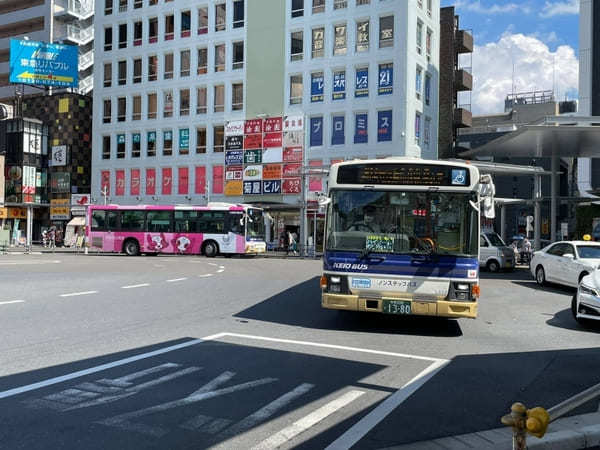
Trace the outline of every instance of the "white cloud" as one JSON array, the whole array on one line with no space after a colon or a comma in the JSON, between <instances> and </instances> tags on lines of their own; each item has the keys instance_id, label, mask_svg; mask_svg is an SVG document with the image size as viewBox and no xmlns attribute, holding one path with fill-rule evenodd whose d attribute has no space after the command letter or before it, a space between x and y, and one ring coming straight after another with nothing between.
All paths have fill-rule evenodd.
<instances>
[{"instance_id":1,"label":"white cloud","mask_svg":"<svg viewBox=\"0 0 600 450\"><path fill-rule=\"evenodd\" d=\"M474 115L503 113L505 98L512 90L513 63L515 92L526 92L536 90L553 90L553 78L557 98L562 98L564 93L578 91L578 61L573 48L566 45L560 46L552 53L547 45L536 37L531 35L513 34L508 32L503 34L499 41L488 43L482 46L475 46L473 54L473 69L474 83L472 95L472 108ZM464 103L460 97L458 103ZM465 66L463 58L461 65Z\"/></svg>"},{"instance_id":2,"label":"white cloud","mask_svg":"<svg viewBox=\"0 0 600 450\"><path fill-rule=\"evenodd\" d=\"M569 0L565 1L561 1L555 2L546 1L544 6L542 10L538 15L543 18L548 18L560 15L571 15L579 13L579 0Z\"/></svg>"},{"instance_id":3,"label":"white cloud","mask_svg":"<svg viewBox=\"0 0 600 450\"><path fill-rule=\"evenodd\" d=\"M489 5L482 5L480 0L475 1L465 0L458 0L454 3L456 8L465 11L482 14L487 14L491 15L498 14L514 13L518 12L528 14L531 12L530 7L524 4L514 3L493 3Z\"/></svg>"}]
</instances>

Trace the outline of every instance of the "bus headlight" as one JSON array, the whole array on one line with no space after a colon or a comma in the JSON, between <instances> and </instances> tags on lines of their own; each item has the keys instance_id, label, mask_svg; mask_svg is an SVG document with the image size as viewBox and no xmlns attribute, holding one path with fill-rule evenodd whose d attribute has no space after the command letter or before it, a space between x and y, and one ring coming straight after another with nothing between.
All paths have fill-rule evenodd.
<instances>
[{"instance_id":1,"label":"bus headlight","mask_svg":"<svg viewBox=\"0 0 600 450\"><path fill-rule=\"evenodd\" d=\"M474 301L478 296L478 286L472 283L456 282L451 282L450 288L448 296L449 300L464 301ZM477 291L473 288L477 287Z\"/></svg>"},{"instance_id":2,"label":"bus headlight","mask_svg":"<svg viewBox=\"0 0 600 450\"><path fill-rule=\"evenodd\" d=\"M321 288L326 291L332 293L348 293L346 286L347 286L346 277L342 276L328 275L322 275L320 282Z\"/></svg>"}]
</instances>

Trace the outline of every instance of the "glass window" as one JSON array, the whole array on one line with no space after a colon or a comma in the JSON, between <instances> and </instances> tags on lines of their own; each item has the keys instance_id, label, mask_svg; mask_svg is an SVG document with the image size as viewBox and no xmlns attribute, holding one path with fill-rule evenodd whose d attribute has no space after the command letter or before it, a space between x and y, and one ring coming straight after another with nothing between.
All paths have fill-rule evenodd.
<instances>
[{"instance_id":1,"label":"glass window","mask_svg":"<svg viewBox=\"0 0 600 450\"><path fill-rule=\"evenodd\" d=\"M303 59L303 31L297 31L291 33L291 48L290 52L291 56L291 61L297 61Z\"/></svg>"},{"instance_id":2,"label":"glass window","mask_svg":"<svg viewBox=\"0 0 600 450\"><path fill-rule=\"evenodd\" d=\"M394 33L394 16L387 16L385 17L380 17L379 24L379 47L382 48L389 47L393 47Z\"/></svg>"},{"instance_id":3,"label":"glass window","mask_svg":"<svg viewBox=\"0 0 600 450\"><path fill-rule=\"evenodd\" d=\"M430 141L431 125L431 119L428 117L426 117L425 121L423 137L423 141L426 146L429 146Z\"/></svg>"},{"instance_id":4,"label":"glass window","mask_svg":"<svg viewBox=\"0 0 600 450\"><path fill-rule=\"evenodd\" d=\"M590 245L578 245L577 247L579 258L586 259L600 259L600 246L594 245L596 246Z\"/></svg>"},{"instance_id":5,"label":"glass window","mask_svg":"<svg viewBox=\"0 0 600 450\"><path fill-rule=\"evenodd\" d=\"M180 51L180 77L188 77L190 74L190 50L184 50Z\"/></svg>"},{"instance_id":6,"label":"glass window","mask_svg":"<svg viewBox=\"0 0 600 450\"><path fill-rule=\"evenodd\" d=\"M107 211L106 214L106 229L109 231L114 230L118 230L119 228L118 221L120 213L116 211Z\"/></svg>"},{"instance_id":7,"label":"glass window","mask_svg":"<svg viewBox=\"0 0 600 450\"><path fill-rule=\"evenodd\" d=\"M119 0L119 12L126 12L127 10L127 0Z\"/></svg>"},{"instance_id":8,"label":"glass window","mask_svg":"<svg viewBox=\"0 0 600 450\"><path fill-rule=\"evenodd\" d=\"M432 14L432 0L427 0L427 13L430 18Z\"/></svg>"},{"instance_id":9,"label":"glass window","mask_svg":"<svg viewBox=\"0 0 600 450\"><path fill-rule=\"evenodd\" d=\"M156 156L156 131L152 131L147 133L147 155L148 157L152 157Z\"/></svg>"},{"instance_id":10,"label":"glass window","mask_svg":"<svg viewBox=\"0 0 600 450\"><path fill-rule=\"evenodd\" d=\"M141 0L134 0L134 9L138 9L143 7L143 1Z\"/></svg>"},{"instance_id":11,"label":"glass window","mask_svg":"<svg viewBox=\"0 0 600 450\"><path fill-rule=\"evenodd\" d=\"M198 34L204 34L208 33L208 9L207 7L203 7L198 9Z\"/></svg>"},{"instance_id":12,"label":"glass window","mask_svg":"<svg viewBox=\"0 0 600 450\"><path fill-rule=\"evenodd\" d=\"M208 61L207 52L207 48L199 48L198 50L197 75L206 74L207 72Z\"/></svg>"},{"instance_id":13,"label":"glass window","mask_svg":"<svg viewBox=\"0 0 600 450\"><path fill-rule=\"evenodd\" d=\"M421 135L421 115L418 111L415 114L415 143L419 143Z\"/></svg>"},{"instance_id":14,"label":"glass window","mask_svg":"<svg viewBox=\"0 0 600 450\"><path fill-rule=\"evenodd\" d=\"M432 35L433 34L432 30L428 29L427 28L426 39L426 54L429 58L431 55Z\"/></svg>"},{"instance_id":15,"label":"glass window","mask_svg":"<svg viewBox=\"0 0 600 450\"><path fill-rule=\"evenodd\" d=\"M139 58L138 59L134 59L133 64L133 83L141 83L142 79L142 60L143 59Z\"/></svg>"},{"instance_id":16,"label":"glass window","mask_svg":"<svg viewBox=\"0 0 600 450\"><path fill-rule=\"evenodd\" d=\"M157 94L155 93L149 93L147 97L148 103L148 111L147 115L148 119L156 119L157 115Z\"/></svg>"},{"instance_id":17,"label":"glass window","mask_svg":"<svg viewBox=\"0 0 600 450\"><path fill-rule=\"evenodd\" d=\"M173 53L166 53L164 56L164 79L172 79L173 77L173 68L174 62L173 57Z\"/></svg>"},{"instance_id":18,"label":"glass window","mask_svg":"<svg viewBox=\"0 0 600 450\"><path fill-rule=\"evenodd\" d=\"M165 16L165 40L173 40L174 38L174 15L170 14L172 15L169 15Z\"/></svg>"},{"instance_id":19,"label":"glass window","mask_svg":"<svg viewBox=\"0 0 600 450\"><path fill-rule=\"evenodd\" d=\"M158 18L150 18L148 24L149 22L149 43L156 43L158 39Z\"/></svg>"},{"instance_id":20,"label":"glass window","mask_svg":"<svg viewBox=\"0 0 600 450\"><path fill-rule=\"evenodd\" d=\"M181 14L181 37L189 37L191 33L191 12L189 11L182 11Z\"/></svg>"},{"instance_id":21,"label":"glass window","mask_svg":"<svg viewBox=\"0 0 600 450\"><path fill-rule=\"evenodd\" d=\"M339 9L343 9L347 8L347 0L334 0L333 6L334 10Z\"/></svg>"},{"instance_id":22,"label":"glass window","mask_svg":"<svg viewBox=\"0 0 600 450\"><path fill-rule=\"evenodd\" d=\"M110 123L111 121L111 99L105 99L103 102L103 123Z\"/></svg>"},{"instance_id":23,"label":"glass window","mask_svg":"<svg viewBox=\"0 0 600 450\"><path fill-rule=\"evenodd\" d=\"M142 104L140 95L135 95L137 96L133 96L133 107L132 120L141 120Z\"/></svg>"},{"instance_id":24,"label":"glass window","mask_svg":"<svg viewBox=\"0 0 600 450\"><path fill-rule=\"evenodd\" d=\"M104 84L103 82L104 87L111 87L112 83L112 63L105 63L104 66Z\"/></svg>"},{"instance_id":25,"label":"glass window","mask_svg":"<svg viewBox=\"0 0 600 450\"><path fill-rule=\"evenodd\" d=\"M298 74L290 76L290 104L302 104L303 89L303 85L302 74Z\"/></svg>"},{"instance_id":26,"label":"glass window","mask_svg":"<svg viewBox=\"0 0 600 450\"><path fill-rule=\"evenodd\" d=\"M312 13L314 14L319 13L323 13L325 10L325 0L312 0Z\"/></svg>"},{"instance_id":27,"label":"glass window","mask_svg":"<svg viewBox=\"0 0 600 450\"><path fill-rule=\"evenodd\" d=\"M172 150L173 134L171 130L167 130L163 132L163 156L171 156L172 154Z\"/></svg>"},{"instance_id":28,"label":"glass window","mask_svg":"<svg viewBox=\"0 0 600 450\"><path fill-rule=\"evenodd\" d=\"M201 233L208 233L219 234L225 232L225 224L228 214L224 211L198 211L197 231Z\"/></svg>"},{"instance_id":29,"label":"glass window","mask_svg":"<svg viewBox=\"0 0 600 450\"><path fill-rule=\"evenodd\" d=\"M145 215L146 215L144 210L125 210L121 212L121 231L144 231L145 221Z\"/></svg>"},{"instance_id":30,"label":"glass window","mask_svg":"<svg viewBox=\"0 0 600 450\"><path fill-rule=\"evenodd\" d=\"M190 233L197 232L197 227L198 217L201 212L199 211L179 211L175 210L174 213L174 217L175 233Z\"/></svg>"},{"instance_id":31,"label":"glass window","mask_svg":"<svg viewBox=\"0 0 600 450\"><path fill-rule=\"evenodd\" d=\"M430 105L431 89L431 77L428 73L425 77L425 101L426 105Z\"/></svg>"},{"instance_id":32,"label":"glass window","mask_svg":"<svg viewBox=\"0 0 600 450\"><path fill-rule=\"evenodd\" d=\"M214 153L220 153L224 151L224 127L222 126L214 126L213 129L213 143L214 141L213 149Z\"/></svg>"},{"instance_id":33,"label":"glass window","mask_svg":"<svg viewBox=\"0 0 600 450\"><path fill-rule=\"evenodd\" d=\"M219 45L215 45L215 72L225 71L225 47L224 43Z\"/></svg>"},{"instance_id":34,"label":"glass window","mask_svg":"<svg viewBox=\"0 0 600 450\"><path fill-rule=\"evenodd\" d=\"M108 27L104 29L104 51L108 51L112 50L112 27Z\"/></svg>"},{"instance_id":35,"label":"glass window","mask_svg":"<svg viewBox=\"0 0 600 450\"><path fill-rule=\"evenodd\" d=\"M120 24L119 27L119 47L120 49L128 47L127 46L127 24Z\"/></svg>"},{"instance_id":36,"label":"glass window","mask_svg":"<svg viewBox=\"0 0 600 450\"><path fill-rule=\"evenodd\" d=\"M147 211L147 224L146 231L151 232L171 232L172 211Z\"/></svg>"},{"instance_id":37,"label":"glass window","mask_svg":"<svg viewBox=\"0 0 600 450\"><path fill-rule=\"evenodd\" d=\"M110 15L112 14L113 6L113 0L105 0L104 5L105 5L104 10L104 14L106 15Z\"/></svg>"},{"instance_id":38,"label":"glass window","mask_svg":"<svg viewBox=\"0 0 600 450\"><path fill-rule=\"evenodd\" d=\"M232 110L234 111L243 109L243 83L233 83L232 86Z\"/></svg>"},{"instance_id":39,"label":"glass window","mask_svg":"<svg viewBox=\"0 0 600 450\"><path fill-rule=\"evenodd\" d=\"M148 81L156 81L157 79L158 67L158 59L156 55L150 55L152 56L148 56Z\"/></svg>"},{"instance_id":40,"label":"glass window","mask_svg":"<svg viewBox=\"0 0 600 450\"><path fill-rule=\"evenodd\" d=\"M416 35L416 46L417 52L418 54L422 54L422 37L423 23L420 21L417 22Z\"/></svg>"},{"instance_id":41,"label":"glass window","mask_svg":"<svg viewBox=\"0 0 600 450\"><path fill-rule=\"evenodd\" d=\"M421 67L417 66L416 71L416 79L415 86L416 94L416 98L420 100L421 99L422 81L422 72L423 72Z\"/></svg>"},{"instance_id":42,"label":"glass window","mask_svg":"<svg viewBox=\"0 0 600 450\"><path fill-rule=\"evenodd\" d=\"M120 85L124 85L126 84L127 76L127 62L125 61L119 61L118 64L118 84Z\"/></svg>"},{"instance_id":43,"label":"glass window","mask_svg":"<svg viewBox=\"0 0 600 450\"><path fill-rule=\"evenodd\" d=\"M303 16L304 8L304 0L292 0L291 13L291 17L293 18L298 17L302 17Z\"/></svg>"},{"instance_id":44,"label":"glass window","mask_svg":"<svg viewBox=\"0 0 600 450\"><path fill-rule=\"evenodd\" d=\"M244 0L235 0L233 4L233 28L239 28L244 27Z\"/></svg>"},{"instance_id":45,"label":"glass window","mask_svg":"<svg viewBox=\"0 0 600 450\"><path fill-rule=\"evenodd\" d=\"M134 22L134 38L133 45L136 46L140 46L142 43L143 32L143 28L142 21L138 21Z\"/></svg>"},{"instance_id":46,"label":"glass window","mask_svg":"<svg viewBox=\"0 0 600 450\"><path fill-rule=\"evenodd\" d=\"M224 112L224 94L225 92L224 85L215 85L214 88L214 112Z\"/></svg>"},{"instance_id":47,"label":"glass window","mask_svg":"<svg viewBox=\"0 0 600 450\"><path fill-rule=\"evenodd\" d=\"M132 136L132 157L135 158L139 158L141 155L141 138L139 133L133 133Z\"/></svg>"},{"instance_id":48,"label":"glass window","mask_svg":"<svg viewBox=\"0 0 600 450\"><path fill-rule=\"evenodd\" d=\"M334 44L333 55L345 55L347 51L347 43L346 24L339 25L334 25Z\"/></svg>"},{"instance_id":49,"label":"glass window","mask_svg":"<svg viewBox=\"0 0 600 450\"><path fill-rule=\"evenodd\" d=\"M237 69L242 69L244 66L244 42L233 42L233 60L232 69L236 70Z\"/></svg>"},{"instance_id":50,"label":"glass window","mask_svg":"<svg viewBox=\"0 0 600 450\"><path fill-rule=\"evenodd\" d=\"M217 32L221 31L225 31L226 27L226 4L222 3L215 6L215 31Z\"/></svg>"},{"instance_id":51,"label":"glass window","mask_svg":"<svg viewBox=\"0 0 600 450\"><path fill-rule=\"evenodd\" d=\"M173 113L173 95L171 90L169 90L164 92L163 117L166 117L164 118L172 117Z\"/></svg>"},{"instance_id":52,"label":"glass window","mask_svg":"<svg viewBox=\"0 0 600 450\"><path fill-rule=\"evenodd\" d=\"M358 6L362 5L366 5L370 4L370 0L356 0L356 5Z\"/></svg>"},{"instance_id":53,"label":"glass window","mask_svg":"<svg viewBox=\"0 0 600 450\"><path fill-rule=\"evenodd\" d=\"M202 154L206 153L206 128L202 127L200 127L196 129L196 153L198 154Z\"/></svg>"},{"instance_id":54,"label":"glass window","mask_svg":"<svg viewBox=\"0 0 600 450\"><path fill-rule=\"evenodd\" d=\"M369 50L369 20L365 21L357 22L356 37L356 52L365 52Z\"/></svg>"},{"instance_id":55,"label":"glass window","mask_svg":"<svg viewBox=\"0 0 600 450\"><path fill-rule=\"evenodd\" d=\"M317 28L312 30L312 58L323 57L324 55L324 28Z\"/></svg>"},{"instance_id":56,"label":"glass window","mask_svg":"<svg viewBox=\"0 0 600 450\"><path fill-rule=\"evenodd\" d=\"M126 141L124 133L123 135L117 135L117 153L116 157L119 159L124 159L126 155Z\"/></svg>"},{"instance_id":57,"label":"glass window","mask_svg":"<svg viewBox=\"0 0 600 450\"><path fill-rule=\"evenodd\" d=\"M207 88L204 86L197 88L197 101L196 114L206 114L207 112Z\"/></svg>"},{"instance_id":58,"label":"glass window","mask_svg":"<svg viewBox=\"0 0 600 450\"><path fill-rule=\"evenodd\" d=\"M117 118L118 122L124 122L126 119L126 98L124 97L120 97L116 100L118 100L118 116Z\"/></svg>"},{"instance_id":59,"label":"glass window","mask_svg":"<svg viewBox=\"0 0 600 450\"><path fill-rule=\"evenodd\" d=\"M104 231L106 226L106 211L102 210L93 210L92 213L92 219L91 230L94 231Z\"/></svg>"},{"instance_id":60,"label":"glass window","mask_svg":"<svg viewBox=\"0 0 600 450\"><path fill-rule=\"evenodd\" d=\"M111 151L111 137L109 136L103 136L103 138L102 159L110 159Z\"/></svg>"},{"instance_id":61,"label":"glass window","mask_svg":"<svg viewBox=\"0 0 600 450\"><path fill-rule=\"evenodd\" d=\"M186 88L187 89L182 89L179 91L180 101L180 116L185 116L189 115L190 103L190 89Z\"/></svg>"}]
</instances>

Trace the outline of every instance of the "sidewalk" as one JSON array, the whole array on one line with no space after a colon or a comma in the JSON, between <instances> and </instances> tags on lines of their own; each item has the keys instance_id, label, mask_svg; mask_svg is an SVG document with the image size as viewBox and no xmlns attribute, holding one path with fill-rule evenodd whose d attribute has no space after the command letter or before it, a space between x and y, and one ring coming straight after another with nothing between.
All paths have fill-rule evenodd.
<instances>
[{"instance_id":1,"label":"sidewalk","mask_svg":"<svg viewBox=\"0 0 600 450\"><path fill-rule=\"evenodd\" d=\"M540 450L544 449L561 450L596 449L600 444L600 410L599 412L567 417L563 418L551 423L545 436L541 439L527 435L528 450ZM387 448L384 450L450 450L467 449L490 450L508 450L512 448L512 432L508 426L496 429L424 441Z\"/></svg>"}]
</instances>

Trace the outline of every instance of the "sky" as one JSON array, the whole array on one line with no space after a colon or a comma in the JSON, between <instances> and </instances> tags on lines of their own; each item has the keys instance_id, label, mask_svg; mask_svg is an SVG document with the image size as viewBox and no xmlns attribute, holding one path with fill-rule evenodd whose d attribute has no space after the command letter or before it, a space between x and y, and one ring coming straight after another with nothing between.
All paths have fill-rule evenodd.
<instances>
[{"instance_id":1,"label":"sky","mask_svg":"<svg viewBox=\"0 0 600 450\"><path fill-rule=\"evenodd\" d=\"M474 39L473 55L461 56L460 67L472 67L473 81L473 91L469 94L460 93L458 104L470 104L474 115L503 113L504 109L504 100L507 94L513 92L527 92L535 90L552 90L558 100L577 99L578 77L579 0L441 0L441 7L454 6L459 19L459 28L472 32Z\"/></svg>"}]
</instances>

